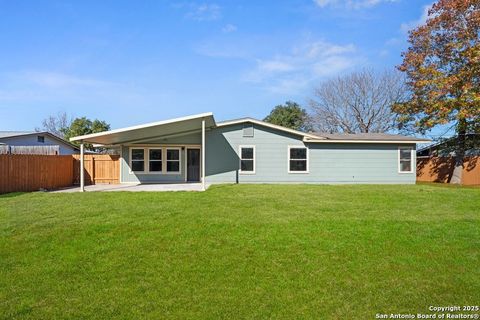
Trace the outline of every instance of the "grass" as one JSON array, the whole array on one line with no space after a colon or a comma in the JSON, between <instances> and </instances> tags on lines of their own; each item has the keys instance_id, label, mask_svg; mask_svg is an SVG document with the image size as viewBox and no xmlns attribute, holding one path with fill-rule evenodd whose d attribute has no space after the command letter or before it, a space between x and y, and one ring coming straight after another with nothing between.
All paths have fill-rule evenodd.
<instances>
[{"instance_id":1,"label":"grass","mask_svg":"<svg viewBox=\"0 0 480 320\"><path fill-rule=\"evenodd\" d=\"M428 312L429 305L477 305L480 301L480 189L443 187L430 185L371 186L243 185L212 186L204 193L187 192L169 193L107 193L61 194L33 193L0 195L0 317L6 319L112 319L161 319L237 318L248 319L280 318L299 319L373 319L376 313L408 312Z\"/></svg>"}]
</instances>

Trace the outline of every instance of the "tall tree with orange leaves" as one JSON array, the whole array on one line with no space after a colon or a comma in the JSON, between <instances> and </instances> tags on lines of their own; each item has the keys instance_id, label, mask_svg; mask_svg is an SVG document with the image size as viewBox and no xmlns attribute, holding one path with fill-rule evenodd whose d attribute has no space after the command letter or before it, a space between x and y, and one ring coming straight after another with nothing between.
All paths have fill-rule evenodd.
<instances>
[{"instance_id":1,"label":"tall tree with orange leaves","mask_svg":"<svg viewBox=\"0 0 480 320\"><path fill-rule=\"evenodd\" d=\"M402 125L411 125L421 132L426 132L438 125L451 124L455 125L457 136L455 168L450 183L461 183L465 150L465 138L467 133L478 132L480 117L480 0L439 0L430 9L427 21L422 25L409 32L409 49L402 54L403 62L397 69L406 73L411 96L406 103L395 104L394 111L400 115L399 120Z\"/></svg>"}]
</instances>

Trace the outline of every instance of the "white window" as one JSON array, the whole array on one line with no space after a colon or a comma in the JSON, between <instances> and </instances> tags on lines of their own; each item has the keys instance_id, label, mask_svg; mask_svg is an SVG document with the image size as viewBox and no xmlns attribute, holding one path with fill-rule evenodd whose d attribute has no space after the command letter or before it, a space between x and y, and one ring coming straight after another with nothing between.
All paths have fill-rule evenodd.
<instances>
[{"instance_id":1,"label":"white window","mask_svg":"<svg viewBox=\"0 0 480 320\"><path fill-rule=\"evenodd\" d=\"M167 148L166 151L166 169L167 173L180 173L180 148Z\"/></svg>"},{"instance_id":2,"label":"white window","mask_svg":"<svg viewBox=\"0 0 480 320\"><path fill-rule=\"evenodd\" d=\"M308 150L306 147L302 147L290 146L288 149L288 173L308 173Z\"/></svg>"},{"instance_id":3,"label":"white window","mask_svg":"<svg viewBox=\"0 0 480 320\"><path fill-rule=\"evenodd\" d=\"M255 147L253 146L240 146L240 173L249 174L254 174L255 172Z\"/></svg>"},{"instance_id":4,"label":"white window","mask_svg":"<svg viewBox=\"0 0 480 320\"><path fill-rule=\"evenodd\" d=\"M143 148L133 148L132 147L130 156L131 162L131 170L134 172L144 172L145 170L145 149Z\"/></svg>"},{"instance_id":5,"label":"white window","mask_svg":"<svg viewBox=\"0 0 480 320\"><path fill-rule=\"evenodd\" d=\"M401 147L397 150L399 150L398 154L399 158L399 173L412 173L413 171L413 148L411 147Z\"/></svg>"},{"instance_id":6,"label":"white window","mask_svg":"<svg viewBox=\"0 0 480 320\"><path fill-rule=\"evenodd\" d=\"M150 148L149 151L149 172L162 172L163 168L162 163L162 149L160 148Z\"/></svg>"}]
</instances>

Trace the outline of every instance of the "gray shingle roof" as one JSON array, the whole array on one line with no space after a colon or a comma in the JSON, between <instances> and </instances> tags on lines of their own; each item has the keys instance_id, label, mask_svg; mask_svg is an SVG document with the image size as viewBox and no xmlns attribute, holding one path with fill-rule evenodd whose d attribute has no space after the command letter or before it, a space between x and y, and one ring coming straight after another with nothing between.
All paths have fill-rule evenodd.
<instances>
[{"instance_id":1,"label":"gray shingle roof","mask_svg":"<svg viewBox=\"0 0 480 320\"><path fill-rule=\"evenodd\" d=\"M25 135L29 135L35 133L35 131L0 131L0 138L5 138L19 136Z\"/></svg>"},{"instance_id":2,"label":"gray shingle roof","mask_svg":"<svg viewBox=\"0 0 480 320\"><path fill-rule=\"evenodd\" d=\"M356 134L338 133L330 134L332 133L313 132L312 134L316 135L320 137L323 137L329 140L343 140L366 141L372 140L377 141L406 141L404 140L413 141L421 141L425 140L425 139L395 134L377 133L360 133Z\"/></svg>"},{"instance_id":3,"label":"gray shingle roof","mask_svg":"<svg viewBox=\"0 0 480 320\"><path fill-rule=\"evenodd\" d=\"M41 135L47 135L54 139L55 139L63 143L72 147L73 149L78 150L79 148L75 145L67 141L62 138L55 135L49 132L45 131L38 132L36 131L0 131L0 139L1 139L20 136L32 135L36 134Z\"/></svg>"}]
</instances>

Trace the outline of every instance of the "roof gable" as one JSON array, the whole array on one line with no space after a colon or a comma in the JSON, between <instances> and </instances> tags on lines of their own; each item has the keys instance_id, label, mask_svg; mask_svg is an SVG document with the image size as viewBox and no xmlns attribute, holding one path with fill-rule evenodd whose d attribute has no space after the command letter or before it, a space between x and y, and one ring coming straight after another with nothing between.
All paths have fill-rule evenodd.
<instances>
[{"instance_id":1,"label":"roof gable","mask_svg":"<svg viewBox=\"0 0 480 320\"><path fill-rule=\"evenodd\" d=\"M309 137L317 139L322 139L322 137L296 130L273 124L263 121L258 120L253 118L246 117L246 118L237 119L220 122L217 125L217 127L222 127L227 126L244 123L251 123L266 127L285 132L304 137Z\"/></svg>"}]
</instances>

